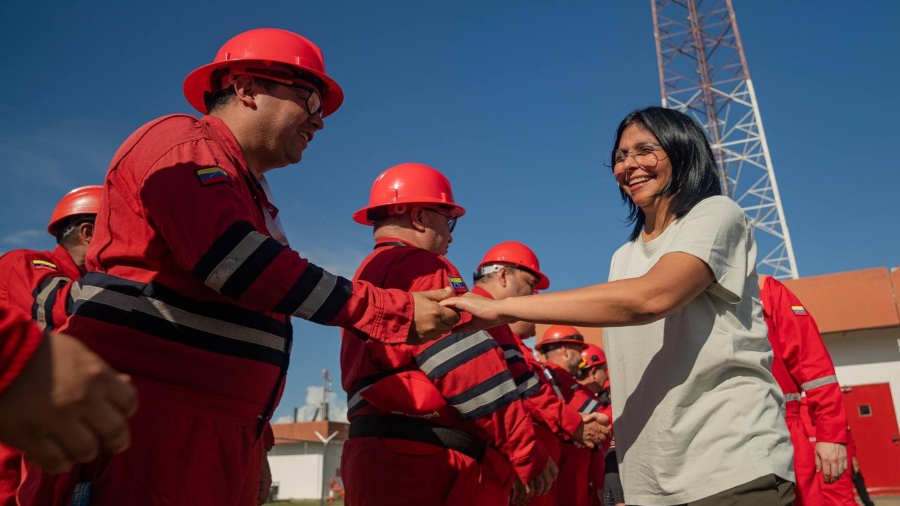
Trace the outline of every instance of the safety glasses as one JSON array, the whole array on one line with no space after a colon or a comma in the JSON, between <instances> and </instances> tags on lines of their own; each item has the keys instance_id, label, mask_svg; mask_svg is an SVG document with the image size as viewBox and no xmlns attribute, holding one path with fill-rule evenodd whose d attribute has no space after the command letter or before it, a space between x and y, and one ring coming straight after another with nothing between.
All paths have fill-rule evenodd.
<instances>
[{"instance_id":1,"label":"safety glasses","mask_svg":"<svg viewBox=\"0 0 900 506\"><path fill-rule=\"evenodd\" d=\"M424 210L436 213L440 215L445 218L446 218L447 222L446 223L450 233L454 231L458 218L458 217L451 215L437 209L429 208L423 208Z\"/></svg>"},{"instance_id":2,"label":"safety glasses","mask_svg":"<svg viewBox=\"0 0 900 506\"><path fill-rule=\"evenodd\" d=\"M257 78L272 81L287 86L304 90L310 95L301 98L305 103L308 113L312 116L319 114L322 110L322 99L320 93L314 88L305 84L296 82L292 79L280 76L286 76L283 73L270 71L266 69L258 69L248 68L239 72L239 74L248 75ZM277 73L279 75L272 75Z\"/></svg>"}]
</instances>

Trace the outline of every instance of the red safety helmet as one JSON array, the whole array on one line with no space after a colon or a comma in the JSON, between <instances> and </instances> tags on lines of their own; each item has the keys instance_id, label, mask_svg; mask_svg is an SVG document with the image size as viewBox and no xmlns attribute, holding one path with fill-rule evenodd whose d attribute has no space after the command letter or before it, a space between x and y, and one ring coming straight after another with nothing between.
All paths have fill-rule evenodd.
<instances>
[{"instance_id":1,"label":"red safety helmet","mask_svg":"<svg viewBox=\"0 0 900 506\"><path fill-rule=\"evenodd\" d=\"M586 348L581 351L582 359L578 369L587 369L592 367L601 366L605 364L607 360L604 350L597 345L592 343L587 343Z\"/></svg>"},{"instance_id":2,"label":"red safety helmet","mask_svg":"<svg viewBox=\"0 0 900 506\"><path fill-rule=\"evenodd\" d=\"M407 205L430 204L439 205L455 218L465 215L465 209L455 203L450 182L441 172L427 165L416 163L404 163L392 167L381 173L374 182L370 192L369 205L355 212L352 217L355 222L365 225L373 225L373 221L369 218L370 211L390 206L389 214L401 214L406 211Z\"/></svg>"},{"instance_id":3,"label":"red safety helmet","mask_svg":"<svg viewBox=\"0 0 900 506\"><path fill-rule=\"evenodd\" d=\"M72 216L90 214L95 215L99 212L102 190L102 186L91 185L77 188L71 191L64 196L56 206L51 216L47 229L52 236L56 237L58 230L56 230L59 225L68 218Z\"/></svg>"},{"instance_id":4,"label":"red safety helmet","mask_svg":"<svg viewBox=\"0 0 900 506\"><path fill-rule=\"evenodd\" d=\"M550 284L549 278L540 271L540 266L538 258L530 248L520 242L512 241L508 241L496 245L487 252L476 270L475 275L476 279L488 273L484 272L484 267L494 264L506 264L523 268L535 274L538 278L538 282L534 289L539 290L543 290L548 288Z\"/></svg>"},{"instance_id":5,"label":"red safety helmet","mask_svg":"<svg viewBox=\"0 0 900 506\"><path fill-rule=\"evenodd\" d=\"M280 64L292 67L299 71L294 77L318 85L322 94L322 117L330 115L340 107L344 98L343 92L339 85L325 73L324 60L321 50L309 40L295 33L281 29L263 28L244 32L231 39L221 47L212 63L203 66L190 73L184 81L183 88L185 96L190 105L202 113L206 114L205 95L221 90L221 79L216 71L230 66L238 73L249 66L269 67L273 64Z\"/></svg>"},{"instance_id":6,"label":"red safety helmet","mask_svg":"<svg viewBox=\"0 0 900 506\"><path fill-rule=\"evenodd\" d=\"M583 336L577 328L567 325L551 325L544 333L540 341L535 344L535 349L543 353L543 348L548 345L555 344L572 344L581 345L582 349L587 347Z\"/></svg>"}]
</instances>

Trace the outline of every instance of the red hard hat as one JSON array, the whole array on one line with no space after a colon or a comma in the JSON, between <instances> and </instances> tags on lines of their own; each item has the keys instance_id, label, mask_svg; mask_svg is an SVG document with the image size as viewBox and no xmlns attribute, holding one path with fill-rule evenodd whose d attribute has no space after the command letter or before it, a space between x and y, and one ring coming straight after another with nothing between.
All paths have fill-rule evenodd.
<instances>
[{"instance_id":1,"label":"red hard hat","mask_svg":"<svg viewBox=\"0 0 900 506\"><path fill-rule=\"evenodd\" d=\"M492 264L509 264L514 266L523 268L530 271L538 277L538 282L534 289L539 290L543 290L548 288L550 284L549 278L540 271L540 266L538 258L530 248L523 244L515 241L508 241L496 245L487 252L481 262L476 269L475 276L479 277L484 275L483 268Z\"/></svg>"},{"instance_id":2,"label":"red hard hat","mask_svg":"<svg viewBox=\"0 0 900 506\"><path fill-rule=\"evenodd\" d=\"M405 204L432 204L441 206L454 216L459 217L465 215L465 209L455 203L450 182L441 172L427 165L416 163L404 163L392 167L381 173L374 182L370 192L369 205L353 213L353 221L365 225L372 225L373 221L368 218L369 211L380 208L390 206L397 208L393 213L398 214L405 211Z\"/></svg>"},{"instance_id":3,"label":"red hard hat","mask_svg":"<svg viewBox=\"0 0 900 506\"><path fill-rule=\"evenodd\" d=\"M322 52L314 43L295 33L281 29L263 28L243 32L225 43L218 52L213 63L203 66L190 73L184 81L183 88L185 96L190 105L202 113L206 114L205 95L219 90L221 82L213 82L215 71L231 66L240 70L246 68L248 64L269 67L274 63L290 66L301 71L295 77L321 86L323 117L330 115L340 107L344 97L342 89L334 80L326 75Z\"/></svg>"},{"instance_id":4,"label":"red hard hat","mask_svg":"<svg viewBox=\"0 0 900 506\"><path fill-rule=\"evenodd\" d=\"M597 344L587 343L586 348L581 351L582 359L578 369L586 369L597 366L600 366L606 363L606 359L605 352Z\"/></svg>"},{"instance_id":5,"label":"red hard hat","mask_svg":"<svg viewBox=\"0 0 900 506\"><path fill-rule=\"evenodd\" d=\"M56 206L51 216L47 229L50 234L55 237L57 226L63 221L72 216L78 215L91 214L95 215L99 212L102 190L102 186L91 185L77 188L66 194Z\"/></svg>"},{"instance_id":6,"label":"red hard hat","mask_svg":"<svg viewBox=\"0 0 900 506\"><path fill-rule=\"evenodd\" d=\"M544 333L540 341L535 344L535 347L540 353L545 346L553 344L572 344L581 345L583 348L587 346L582 335L579 330L572 326L566 325L551 325Z\"/></svg>"}]
</instances>

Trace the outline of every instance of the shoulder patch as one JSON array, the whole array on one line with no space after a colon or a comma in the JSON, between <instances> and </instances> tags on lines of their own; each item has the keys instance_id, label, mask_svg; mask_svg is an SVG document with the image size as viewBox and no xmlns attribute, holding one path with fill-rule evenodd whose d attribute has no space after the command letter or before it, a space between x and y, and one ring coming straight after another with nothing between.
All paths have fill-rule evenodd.
<instances>
[{"instance_id":1,"label":"shoulder patch","mask_svg":"<svg viewBox=\"0 0 900 506\"><path fill-rule=\"evenodd\" d=\"M451 286L456 294L459 295L469 292L467 286L464 280L460 277L447 276Z\"/></svg>"},{"instance_id":2,"label":"shoulder patch","mask_svg":"<svg viewBox=\"0 0 900 506\"><path fill-rule=\"evenodd\" d=\"M35 269L58 270L58 267L54 264L48 261L37 259L32 260L32 264Z\"/></svg>"},{"instance_id":3,"label":"shoulder patch","mask_svg":"<svg viewBox=\"0 0 900 506\"><path fill-rule=\"evenodd\" d=\"M804 306L800 305L792 305L791 308L794 314L800 316L808 316L808 313Z\"/></svg>"},{"instance_id":4,"label":"shoulder patch","mask_svg":"<svg viewBox=\"0 0 900 506\"><path fill-rule=\"evenodd\" d=\"M202 186L206 186L217 183L231 183L231 178L225 171L219 167L210 167L208 168L204 168L196 171L196 174Z\"/></svg>"}]
</instances>

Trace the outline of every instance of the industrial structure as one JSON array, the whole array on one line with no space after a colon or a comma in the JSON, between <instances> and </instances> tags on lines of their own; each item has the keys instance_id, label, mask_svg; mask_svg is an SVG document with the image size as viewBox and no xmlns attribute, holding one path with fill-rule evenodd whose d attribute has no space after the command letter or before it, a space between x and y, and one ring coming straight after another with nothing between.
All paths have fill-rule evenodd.
<instances>
[{"instance_id":1,"label":"industrial structure","mask_svg":"<svg viewBox=\"0 0 900 506\"><path fill-rule=\"evenodd\" d=\"M718 163L723 193L734 199L745 211L752 223L758 250L758 272L781 279L798 277L798 270L769 152L759 108L739 34L731 0L651 0L663 106L683 112L693 117L705 130Z\"/></svg>"}]
</instances>

